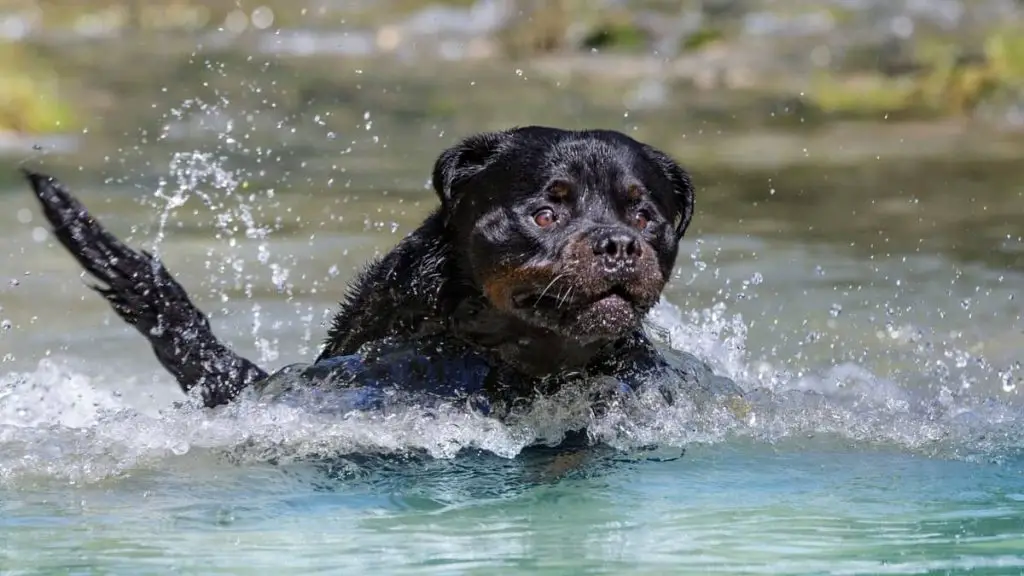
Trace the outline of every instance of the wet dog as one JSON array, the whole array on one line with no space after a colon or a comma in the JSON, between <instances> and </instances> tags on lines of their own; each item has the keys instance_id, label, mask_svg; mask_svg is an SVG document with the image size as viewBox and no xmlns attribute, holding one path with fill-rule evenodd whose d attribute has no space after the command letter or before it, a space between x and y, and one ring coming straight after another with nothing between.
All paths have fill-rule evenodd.
<instances>
[{"instance_id":1,"label":"wet dog","mask_svg":"<svg viewBox=\"0 0 1024 576\"><path fill-rule=\"evenodd\" d=\"M672 276L679 244L694 214L694 188L687 172L665 153L613 130L572 131L534 126L473 135L444 151L436 161L431 179L441 205L384 257L369 264L353 282L330 327L321 355L301 374L322 381L317 375L345 373L339 385L352 385L360 374L386 372L396 347L412 347L428 359L419 372L392 379L394 385L457 394L474 388L491 401L513 401L557 388L567 378L605 376L629 383L648 381L653 373L669 370L674 378L694 379L705 367L672 365L648 337L642 323ZM187 393L197 390L208 408L229 402L245 389L264 386L268 373L233 351L215 337L206 316L191 302L186 291L151 253L133 250L106 231L58 180L38 173L26 173L58 240L102 286L94 286L118 315L146 337L160 362ZM432 366L454 361L462 368L432 380L424 376Z\"/></svg>"}]
</instances>

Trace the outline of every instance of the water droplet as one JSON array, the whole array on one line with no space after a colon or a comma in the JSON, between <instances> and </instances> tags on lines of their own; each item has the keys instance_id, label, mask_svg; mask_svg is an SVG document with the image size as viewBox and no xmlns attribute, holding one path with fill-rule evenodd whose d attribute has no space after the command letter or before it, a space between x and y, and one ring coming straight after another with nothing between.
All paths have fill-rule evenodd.
<instances>
[{"instance_id":1,"label":"water droplet","mask_svg":"<svg viewBox=\"0 0 1024 576\"><path fill-rule=\"evenodd\" d=\"M245 30L249 23L249 18L243 10L235 9L226 16L224 24L224 28L233 33L239 33Z\"/></svg>"},{"instance_id":2,"label":"water droplet","mask_svg":"<svg viewBox=\"0 0 1024 576\"><path fill-rule=\"evenodd\" d=\"M842 306L840 304L836 303L831 305L829 311L829 315L833 318L838 318L841 314L843 310Z\"/></svg>"},{"instance_id":3,"label":"water droplet","mask_svg":"<svg viewBox=\"0 0 1024 576\"><path fill-rule=\"evenodd\" d=\"M254 27L262 30L270 27L274 21L274 14L272 8L265 6L260 6L253 10L251 16L251 20Z\"/></svg>"},{"instance_id":4,"label":"water droplet","mask_svg":"<svg viewBox=\"0 0 1024 576\"><path fill-rule=\"evenodd\" d=\"M999 372L999 376L1002 383L1002 389L1007 393L1015 391L1017 385L1021 380L1021 378L1016 376L1016 372L1020 370L1021 366L1020 362L1015 362L1013 366L1004 370Z\"/></svg>"},{"instance_id":5,"label":"water droplet","mask_svg":"<svg viewBox=\"0 0 1024 576\"><path fill-rule=\"evenodd\" d=\"M755 272L750 279L750 283L753 285L759 285L763 283L764 279L760 272Z\"/></svg>"},{"instance_id":6,"label":"water droplet","mask_svg":"<svg viewBox=\"0 0 1024 576\"><path fill-rule=\"evenodd\" d=\"M275 263L271 264L272 276L272 282L279 291L285 290L286 286L286 282L290 273L289 269L283 267Z\"/></svg>"}]
</instances>

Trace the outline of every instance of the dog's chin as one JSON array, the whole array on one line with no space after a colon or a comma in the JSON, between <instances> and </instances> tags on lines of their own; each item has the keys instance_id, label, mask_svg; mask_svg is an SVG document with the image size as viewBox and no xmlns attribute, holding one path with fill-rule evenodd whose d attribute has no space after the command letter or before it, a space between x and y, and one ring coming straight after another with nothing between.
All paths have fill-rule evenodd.
<instances>
[{"instance_id":1,"label":"dog's chin","mask_svg":"<svg viewBox=\"0 0 1024 576\"><path fill-rule=\"evenodd\" d=\"M577 312L567 319L567 323L561 327L564 334L585 342L603 339L610 339L623 336L637 329L641 324L644 313L636 303L618 294L611 293L603 296L589 305L581 308Z\"/></svg>"},{"instance_id":2,"label":"dog's chin","mask_svg":"<svg viewBox=\"0 0 1024 576\"><path fill-rule=\"evenodd\" d=\"M541 294L526 292L514 296L512 302L515 313L523 320L538 327L547 329L573 340L585 343L622 337L639 328L646 312L651 307L642 299L620 287L614 287L597 294L563 298Z\"/></svg>"}]
</instances>

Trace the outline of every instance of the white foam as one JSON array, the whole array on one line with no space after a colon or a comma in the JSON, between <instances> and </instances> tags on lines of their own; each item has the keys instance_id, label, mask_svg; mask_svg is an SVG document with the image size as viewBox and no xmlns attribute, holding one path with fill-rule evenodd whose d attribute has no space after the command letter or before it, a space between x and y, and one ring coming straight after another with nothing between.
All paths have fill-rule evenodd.
<instances>
[{"instance_id":1,"label":"white foam","mask_svg":"<svg viewBox=\"0 0 1024 576\"><path fill-rule=\"evenodd\" d=\"M693 352L747 388L751 396L745 405L724 405L701 409L684 399L671 407L645 396L594 418L578 390L566 390L537 402L531 409L503 424L454 405L396 408L385 413L351 414L345 417L320 413L312 406L266 405L247 398L219 410L204 410L195 402L155 410L140 399L129 400L113 391L124 382L98 371L91 376L47 358L32 372L0 375L0 481L11 482L37 477L92 482L134 470L163 466L170 459L196 452L243 462L298 459L358 452L424 451L437 458L451 458L464 448L479 448L511 459L530 443L558 441L564 432L584 425L595 439L625 450L652 444L675 446L750 438L763 442L830 433L848 441L889 444L914 452L954 457L988 457L1021 445L1022 412L1009 404L973 398L946 386L937 394L915 393L853 364L838 364L815 374L785 379L785 371L758 371L745 364L742 318L728 316L721 306L692 315L691 322L683 321L681 311L664 302L651 317L680 348ZM169 379L154 385L175 386Z\"/></svg>"}]
</instances>

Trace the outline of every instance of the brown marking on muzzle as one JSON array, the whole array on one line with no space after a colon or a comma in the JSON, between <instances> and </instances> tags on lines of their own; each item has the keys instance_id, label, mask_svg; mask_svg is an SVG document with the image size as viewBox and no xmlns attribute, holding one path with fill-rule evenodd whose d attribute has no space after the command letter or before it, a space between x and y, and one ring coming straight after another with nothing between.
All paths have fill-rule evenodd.
<instances>
[{"instance_id":1,"label":"brown marking on muzzle","mask_svg":"<svg viewBox=\"0 0 1024 576\"><path fill-rule=\"evenodd\" d=\"M517 290L527 286L532 287L543 286L550 282L558 274L553 266L526 266L524 267L506 267L497 269L486 277L483 282L483 291L488 300L497 308L501 310L510 311L514 309L512 298Z\"/></svg>"}]
</instances>

